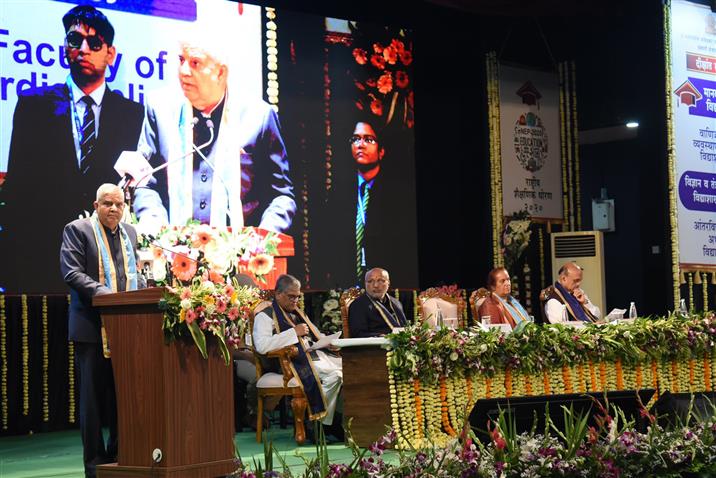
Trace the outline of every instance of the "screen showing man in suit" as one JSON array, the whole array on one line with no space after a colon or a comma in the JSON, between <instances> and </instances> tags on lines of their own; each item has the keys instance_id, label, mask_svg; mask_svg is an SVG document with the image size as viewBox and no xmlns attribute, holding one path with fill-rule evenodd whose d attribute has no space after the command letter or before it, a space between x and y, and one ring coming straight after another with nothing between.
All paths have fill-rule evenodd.
<instances>
[{"instance_id":1,"label":"screen showing man in suit","mask_svg":"<svg viewBox=\"0 0 716 478\"><path fill-rule=\"evenodd\" d=\"M395 287L417 287L417 272L411 32L402 28L371 25L225 0L184 0L140 2L97 2L40 0L5 4L0 34L0 122L11 126L0 130L0 292L37 294L67 293L54 259L64 223L91 214L87 206L100 183L130 184L126 219L137 223L139 233L159 224L182 225L191 219L218 227L257 227L292 237L295 256L289 257L288 270L310 290L361 284L363 273L371 267L389 267ZM370 148L377 145L382 149L364 215L360 265L357 223L360 173L360 161L351 156L353 134L362 136L354 144L360 158L368 158ZM127 176L118 163L120 156L136 161L141 174ZM81 18L67 17L69 11L85 12ZM358 123L374 132L355 132Z\"/></svg>"}]
</instances>

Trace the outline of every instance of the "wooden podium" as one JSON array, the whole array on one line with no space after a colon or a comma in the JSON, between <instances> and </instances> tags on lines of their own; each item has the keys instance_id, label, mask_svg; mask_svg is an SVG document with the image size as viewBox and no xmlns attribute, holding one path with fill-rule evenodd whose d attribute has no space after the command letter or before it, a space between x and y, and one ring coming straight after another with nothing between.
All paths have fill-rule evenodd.
<instances>
[{"instance_id":1,"label":"wooden podium","mask_svg":"<svg viewBox=\"0 0 716 478\"><path fill-rule=\"evenodd\" d=\"M207 478L225 475L235 471L234 456L234 417L232 367L226 366L215 346L209 346L209 358L205 361L192 341L176 341L166 346L162 330L163 312L157 306L164 293L164 288L149 288L144 290L96 296L92 304L100 309L109 340L117 398L118 430L118 463L98 466L97 473L99 478L136 477ZM152 459L158 454L157 449L161 452L161 460Z\"/></svg>"}]
</instances>

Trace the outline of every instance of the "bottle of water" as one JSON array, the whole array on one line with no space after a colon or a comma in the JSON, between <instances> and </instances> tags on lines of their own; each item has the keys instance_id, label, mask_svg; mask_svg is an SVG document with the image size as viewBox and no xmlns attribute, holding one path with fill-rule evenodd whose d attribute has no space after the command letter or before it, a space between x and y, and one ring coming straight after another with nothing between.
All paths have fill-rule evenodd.
<instances>
[{"instance_id":1,"label":"bottle of water","mask_svg":"<svg viewBox=\"0 0 716 478\"><path fill-rule=\"evenodd\" d=\"M631 302L630 304L629 311L629 318L632 319L636 318L637 317L637 313L636 309L635 302Z\"/></svg>"},{"instance_id":2,"label":"bottle of water","mask_svg":"<svg viewBox=\"0 0 716 478\"><path fill-rule=\"evenodd\" d=\"M688 318L689 316L689 312L687 308L685 299L681 298L683 299L680 299L679 310L679 314L684 318Z\"/></svg>"},{"instance_id":3,"label":"bottle of water","mask_svg":"<svg viewBox=\"0 0 716 478\"><path fill-rule=\"evenodd\" d=\"M444 326L444 321L442 312L440 308L438 307L437 311L436 326L438 328L443 328Z\"/></svg>"}]
</instances>

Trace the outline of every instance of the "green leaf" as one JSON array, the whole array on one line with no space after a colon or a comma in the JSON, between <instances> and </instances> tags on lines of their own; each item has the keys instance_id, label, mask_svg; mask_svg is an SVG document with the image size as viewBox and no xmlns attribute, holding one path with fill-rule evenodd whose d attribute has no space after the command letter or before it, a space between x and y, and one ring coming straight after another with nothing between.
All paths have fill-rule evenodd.
<instances>
[{"instance_id":1,"label":"green leaf","mask_svg":"<svg viewBox=\"0 0 716 478\"><path fill-rule=\"evenodd\" d=\"M198 325L197 321L194 321L187 325L189 330L203 358L206 359L208 358L206 344L206 340L203 332Z\"/></svg>"}]
</instances>

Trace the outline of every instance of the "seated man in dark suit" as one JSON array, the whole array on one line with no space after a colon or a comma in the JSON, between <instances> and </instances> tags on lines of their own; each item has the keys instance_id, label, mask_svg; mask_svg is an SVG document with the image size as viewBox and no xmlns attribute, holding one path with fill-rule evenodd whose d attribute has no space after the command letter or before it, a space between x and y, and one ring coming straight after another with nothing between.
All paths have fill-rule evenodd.
<instances>
[{"instance_id":1,"label":"seated man in dark suit","mask_svg":"<svg viewBox=\"0 0 716 478\"><path fill-rule=\"evenodd\" d=\"M391 332L396 327L404 327L407 323L401 303L396 299L387 294L390 284L389 274L386 270L379 268L373 268L366 273L365 280L366 293L358 298L349 307L349 325L351 338L370 337L381 336Z\"/></svg>"}]
</instances>

